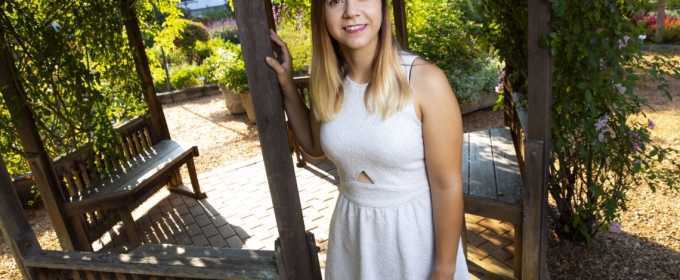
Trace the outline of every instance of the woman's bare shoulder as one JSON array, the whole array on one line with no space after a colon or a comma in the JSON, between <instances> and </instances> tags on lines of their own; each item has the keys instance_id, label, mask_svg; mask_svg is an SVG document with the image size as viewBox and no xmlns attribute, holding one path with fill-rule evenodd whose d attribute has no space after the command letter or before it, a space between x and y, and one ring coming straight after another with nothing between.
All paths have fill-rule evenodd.
<instances>
[{"instance_id":1,"label":"woman's bare shoulder","mask_svg":"<svg viewBox=\"0 0 680 280\"><path fill-rule=\"evenodd\" d=\"M413 64L411 72L411 85L414 91L417 92L417 99L427 98L428 99L442 97L441 95L452 95L453 93L445 73L437 66L421 58L416 58Z\"/></svg>"}]
</instances>

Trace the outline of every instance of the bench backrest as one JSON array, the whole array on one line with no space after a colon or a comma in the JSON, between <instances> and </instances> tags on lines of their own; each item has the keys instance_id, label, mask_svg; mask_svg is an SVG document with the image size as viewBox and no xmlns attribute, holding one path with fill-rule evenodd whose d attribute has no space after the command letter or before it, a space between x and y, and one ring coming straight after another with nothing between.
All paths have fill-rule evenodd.
<instances>
[{"instance_id":1,"label":"bench backrest","mask_svg":"<svg viewBox=\"0 0 680 280\"><path fill-rule=\"evenodd\" d=\"M61 194L61 200L57 204L62 205L79 192L85 190L95 182L108 176L106 170L116 170L126 161L142 152L153 145L150 135L146 116L139 116L115 128L122 138L122 143L116 145L115 149L122 158L109 155L96 154L93 149L92 143L88 143L54 160L53 166L57 175L62 183ZM116 211L98 211L81 215L80 220L90 242L95 240L119 221L120 217Z\"/></svg>"}]
</instances>

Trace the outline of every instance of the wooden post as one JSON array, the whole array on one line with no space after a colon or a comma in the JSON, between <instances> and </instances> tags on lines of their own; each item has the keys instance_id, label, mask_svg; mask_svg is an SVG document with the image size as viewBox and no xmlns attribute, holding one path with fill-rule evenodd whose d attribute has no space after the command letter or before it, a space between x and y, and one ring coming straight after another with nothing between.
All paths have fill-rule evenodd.
<instances>
[{"instance_id":1,"label":"wooden post","mask_svg":"<svg viewBox=\"0 0 680 280\"><path fill-rule=\"evenodd\" d=\"M523 268L522 279L526 280L539 279L549 279L546 262L547 238L547 204L548 168L550 152L550 137L552 81L552 57L549 48L541 48L538 43L542 35L550 34L550 2L546 0L529 0L528 5L528 88L529 128L526 132L527 138L525 149L525 167L526 177L524 183L524 221L522 258Z\"/></svg>"},{"instance_id":2,"label":"wooden post","mask_svg":"<svg viewBox=\"0 0 680 280\"><path fill-rule=\"evenodd\" d=\"M24 279L32 280L37 278L35 271L31 268L25 266L23 260L25 255L31 252L40 251L40 245L24 213L13 184L6 168L3 157L0 157L0 225L5 241L9 248Z\"/></svg>"},{"instance_id":3,"label":"wooden post","mask_svg":"<svg viewBox=\"0 0 680 280\"><path fill-rule=\"evenodd\" d=\"M133 53L136 69L142 81L143 93L149 108L150 133L154 144L166 139L171 139L160 101L157 96L153 83L153 79L151 74L143 40L139 26L134 6L138 1L121 0L121 6L120 10L125 20L124 24Z\"/></svg>"},{"instance_id":4,"label":"wooden post","mask_svg":"<svg viewBox=\"0 0 680 280\"><path fill-rule=\"evenodd\" d=\"M170 139L170 135L160 100L156 94L145 48L134 6L136 5L137 1L125 0L121 0L120 11L124 18L124 24L133 53L136 69L142 81L143 93L149 109L149 124L151 137L154 144L166 139ZM182 179L179 170L172 174L170 181L170 186L178 186L182 184Z\"/></svg>"},{"instance_id":5,"label":"wooden post","mask_svg":"<svg viewBox=\"0 0 680 280\"><path fill-rule=\"evenodd\" d=\"M90 247L80 241L77 234L77 226L70 223L62 212L60 207L65 200L58 178L52 166L51 158L47 153L40 138L36 124L30 109L26 103L27 97L17 75L13 60L12 52L6 44L4 29L0 27L0 41L4 43L0 47L2 52L0 56L0 90L8 108L26 157L43 201L62 248L67 251L78 250L85 250Z\"/></svg>"},{"instance_id":6,"label":"wooden post","mask_svg":"<svg viewBox=\"0 0 680 280\"><path fill-rule=\"evenodd\" d=\"M394 21L396 29L396 34L397 38L401 45L404 50L409 50L408 38L407 23L407 19L404 0L393 0L393 9Z\"/></svg>"},{"instance_id":7,"label":"wooden post","mask_svg":"<svg viewBox=\"0 0 680 280\"><path fill-rule=\"evenodd\" d=\"M665 11L666 5L665 0L658 0L656 4L656 33L655 31L656 38L655 42L661 42L664 33L665 23Z\"/></svg>"},{"instance_id":8,"label":"wooden post","mask_svg":"<svg viewBox=\"0 0 680 280\"><path fill-rule=\"evenodd\" d=\"M273 56L269 34L269 26L265 1L239 0L233 0L239 35L255 112L265 166L281 243L282 254L285 260L285 273L287 279L313 279L312 262L310 256L292 159L288 145L281 94L276 73L265 63L265 56Z\"/></svg>"}]
</instances>

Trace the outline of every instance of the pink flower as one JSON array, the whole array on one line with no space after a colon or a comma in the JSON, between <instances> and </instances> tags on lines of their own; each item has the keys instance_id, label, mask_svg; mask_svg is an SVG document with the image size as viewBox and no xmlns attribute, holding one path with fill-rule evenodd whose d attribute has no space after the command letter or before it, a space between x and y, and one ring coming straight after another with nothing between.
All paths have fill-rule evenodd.
<instances>
[{"instance_id":1,"label":"pink flower","mask_svg":"<svg viewBox=\"0 0 680 280\"><path fill-rule=\"evenodd\" d=\"M648 124L651 129L654 129L656 125L651 119L648 119Z\"/></svg>"},{"instance_id":2,"label":"pink flower","mask_svg":"<svg viewBox=\"0 0 680 280\"><path fill-rule=\"evenodd\" d=\"M609 227L609 231L613 233L617 233L621 232L621 224L618 222L617 221L613 221Z\"/></svg>"},{"instance_id":3,"label":"pink flower","mask_svg":"<svg viewBox=\"0 0 680 280\"><path fill-rule=\"evenodd\" d=\"M500 94L501 94L503 90L503 86L499 84L495 89L496 92Z\"/></svg>"},{"instance_id":4,"label":"pink flower","mask_svg":"<svg viewBox=\"0 0 680 280\"><path fill-rule=\"evenodd\" d=\"M602 131L598 136L598 141L603 142L604 142L605 138L604 140L605 137L604 132L606 131Z\"/></svg>"}]
</instances>

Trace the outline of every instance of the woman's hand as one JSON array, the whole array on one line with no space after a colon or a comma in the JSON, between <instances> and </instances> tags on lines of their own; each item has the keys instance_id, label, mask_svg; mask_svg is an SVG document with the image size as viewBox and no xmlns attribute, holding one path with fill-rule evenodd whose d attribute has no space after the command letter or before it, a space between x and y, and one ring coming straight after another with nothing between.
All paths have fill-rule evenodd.
<instances>
[{"instance_id":1,"label":"woman's hand","mask_svg":"<svg viewBox=\"0 0 680 280\"><path fill-rule=\"evenodd\" d=\"M288 89L293 89L294 87L292 75L292 58L285 42L282 41L274 31L270 29L270 37L273 42L280 47L281 52L279 56L275 53L275 58L270 57L266 57L266 62L277 74L280 86L285 90ZM278 60L280 57L280 61Z\"/></svg>"}]
</instances>

